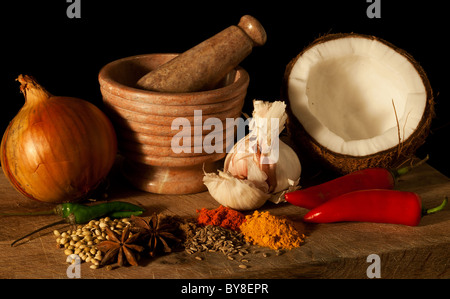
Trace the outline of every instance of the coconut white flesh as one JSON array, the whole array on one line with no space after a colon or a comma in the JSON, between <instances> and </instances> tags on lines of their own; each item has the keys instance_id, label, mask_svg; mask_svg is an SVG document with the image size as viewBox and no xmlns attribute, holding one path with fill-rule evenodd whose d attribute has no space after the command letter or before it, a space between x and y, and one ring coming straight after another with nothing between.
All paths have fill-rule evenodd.
<instances>
[{"instance_id":1,"label":"coconut white flesh","mask_svg":"<svg viewBox=\"0 0 450 299\"><path fill-rule=\"evenodd\" d=\"M353 156L367 156L397 146L400 140L404 141L414 132L423 116L427 99L426 90L422 80L415 67L402 55L392 48L379 41L361 37L346 37L320 43L304 52L298 59L292 69L288 79L288 95L293 113L310 135L321 145L337 153Z\"/></svg>"}]
</instances>

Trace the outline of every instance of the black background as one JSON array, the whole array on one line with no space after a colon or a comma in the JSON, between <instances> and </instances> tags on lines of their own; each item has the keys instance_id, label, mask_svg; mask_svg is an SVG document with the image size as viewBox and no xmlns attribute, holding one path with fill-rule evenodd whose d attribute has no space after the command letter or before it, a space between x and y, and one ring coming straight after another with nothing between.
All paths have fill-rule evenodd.
<instances>
[{"instance_id":1,"label":"black background","mask_svg":"<svg viewBox=\"0 0 450 299\"><path fill-rule=\"evenodd\" d=\"M267 30L268 40L264 47L254 49L253 53L241 64L250 74L250 85L248 89L246 111L251 110L251 99L272 100L280 99L281 82L286 65L305 47L316 38L326 33L353 32L374 35L384 39L409 52L420 63L427 73L434 92L436 104L436 116L432 125L432 132L417 154L420 158L430 153L429 164L450 177L450 160L447 154L446 145L450 130L449 122L448 53L446 49L449 13L444 1L407 1L381 0L381 19L369 19L365 12L370 4L366 0L326 1L203 1L107 1L81 0L81 19L68 19L66 9L70 4L65 0L35 1L14 1L3 6L1 23L3 60L0 81L2 90L6 91L1 100L0 128L2 132L23 104L24 100L19 91L19 85L15 80L20 73L32 75L54 95L81 97L101 107L102 103L97 77L102 66L114 60L128 56L147 53L174 52L183 52L227 27L238 23L241 16L247 14L255 16Z\"/></svg>"}]
</instances>

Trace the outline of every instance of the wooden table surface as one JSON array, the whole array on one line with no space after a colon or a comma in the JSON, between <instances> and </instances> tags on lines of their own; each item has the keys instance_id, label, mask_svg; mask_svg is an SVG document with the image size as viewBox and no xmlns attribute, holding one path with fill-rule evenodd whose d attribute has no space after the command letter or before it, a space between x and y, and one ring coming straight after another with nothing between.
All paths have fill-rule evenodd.
<instances>
[{"instance_id":1,"label":"wooden table surface","mask_svg":"<svg viewBox=\"0 0 450 299\"><path fill-rule=\"evenodd\" d=\"M450 208L446 207L443 211L423 218L418 227L385 224L365 223L342 223L303 226L308 236L304 245L277 256L273 250L256 246L251 247L258 252L246 255L250 267L246 269L238 268L239 262L229 260L222 253L201 253L201 261L183 251L151 259L144 259L141 266L117 268L109 271L104 268L96 269L89 269L90 263L81 263L81 278L367 278L367 269L374 263L366 261L369 255L374 254L380 256L380 270L381 278L450 278ZM66 272L69 265L65 261L64 250L56 248L53 229L67 230L68 225L61 225L43 231L31 240L16 247L9 246L12 241L37 228L58 220L58 216L0 216L0 278L67 278ZM117 176L113 181L109 194L109 200L122 200L143 205L147 210L146 214L157 212L188 217L196 215L196 209L205 208L215 208L219 206L207 192L192 195L172 196L153 194L137 191ZM400 179L397 189L417 192L422 196L424 207L437 206L445 196L450 194L450 179L425 164ZM5 212L43 210L51 206L27 199L13 189L2 172L0 176L0 211ZM302 228L301 217L308 211L287 203L276 205L268 203L259 210L268 210L275 215L284 215L293 220ZM263 252L269 253L269 257L262 257Z\"/></svg>"}]
</instances>

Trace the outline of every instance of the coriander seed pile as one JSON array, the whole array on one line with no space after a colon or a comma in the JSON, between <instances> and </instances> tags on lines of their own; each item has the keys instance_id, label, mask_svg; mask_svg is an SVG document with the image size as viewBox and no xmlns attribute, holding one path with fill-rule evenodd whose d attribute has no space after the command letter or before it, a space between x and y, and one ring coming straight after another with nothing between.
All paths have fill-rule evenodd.
<instances>
[{"instance_id":1,"label":"coriander seed pile","mask_svg":"<svg viewBox=\"0 0 450 299\"><path fill-rule=\"evenodd\" d=\"M91 268L94 269L116 262L120 266L127 265L138 266L141 255L145 254L151 257L158 255L169 253L181 243L183 238L181 229L179 230L180 221L177 217L157 214L155 213L149 217L137 217L133 215L129 218L116 219L112 220L109 216L98 220L92 220L85 225L78 225L75 229L62 232L54 231L58 248L63 248L66 255L76 254L80 256L81 260L92 263Z\"/></svg>"},{"instance_id":2,"label":"coriander seed pile","mask_svg":"<svg viewBox=\"0 0 450 299\"><path fill-rule=\"evenodd\" d=\"M130 218L115 219L111 219L108 217L97 220L92 220L88 223L84 225L77 225L76 229L63 232L56 230L53 232L56 237L57 248L64 248L65 255L78 254L82 261L93 263L90 268L94 269L98 268L103 257L102 252L96 248L96 245L103 241L108 239L106 232L106 227L120 235L125 227L130 224Z\"/></svg>"}]
</instances>

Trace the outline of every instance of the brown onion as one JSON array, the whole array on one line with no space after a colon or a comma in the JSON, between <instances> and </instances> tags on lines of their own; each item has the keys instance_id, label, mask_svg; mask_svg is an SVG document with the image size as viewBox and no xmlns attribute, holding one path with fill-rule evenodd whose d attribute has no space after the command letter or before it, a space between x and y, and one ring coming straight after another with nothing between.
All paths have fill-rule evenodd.
<instances>
[{"instance_id":1,"label":"brown onion","mask_svg":"<svg viewBox=\"0 0 450 299\"><path fill-rule=\"evenodd\" d=\"M1 162L4 173L14 187L27 197L41 201L55 203L75 201L85 196L95 189L105 178L111 169L115 159L117 150L117 140L112 124L102 111L92 104L88 102L77 98L53 96L29 76L20 75L17 80L21 83L20 89L25 97L25 104L11 122L4 133L1 145Z\"/></svg>"}]
</instances>

